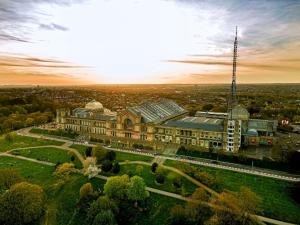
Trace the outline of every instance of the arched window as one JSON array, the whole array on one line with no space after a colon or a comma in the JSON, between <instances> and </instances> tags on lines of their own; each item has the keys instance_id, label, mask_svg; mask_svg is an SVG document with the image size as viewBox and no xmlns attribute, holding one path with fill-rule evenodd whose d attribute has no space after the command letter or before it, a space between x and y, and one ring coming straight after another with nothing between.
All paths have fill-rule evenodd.
<instances>
[{"instance_id":1,"label":"arched window","mask_svg":"<svg viewBox=\"0 0 300 225\"><path fill-rule=\"evenodd\" d=\"M124 129L132 129L133 128L133 124L131 120L127 118L127 119L124 120Z\"/></svg>"}]
</instances>

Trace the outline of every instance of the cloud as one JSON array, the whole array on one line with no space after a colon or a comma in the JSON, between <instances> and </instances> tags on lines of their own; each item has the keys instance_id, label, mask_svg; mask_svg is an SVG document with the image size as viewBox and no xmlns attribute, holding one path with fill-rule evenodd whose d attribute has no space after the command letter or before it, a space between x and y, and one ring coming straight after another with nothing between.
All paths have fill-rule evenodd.
<instances>
[{"instance_id":1,"label":"cloud","mask_svg":"<svg viewBox=\"0 0 300 225\"><path fill-rule=\"evenodd\" d=\"M280 70L281 71L299 71L300 69L300 65L291 65L293 66L278 63L274 62L275 63L265 64L256 63L242 62L238 62L237 66L240 67L255 69L265 70L276 71ZM168 62L174 63L193 64L202 65L221 66L232 66L232 62L228 61L214 61L196 60L168 60Z\"/></svg>"},{"instance_id":2,"label":"cloud","mask_svg":"<svg viewBox=\"0 0 300 225\"><path fill-rule=\"evenodd\" d=\"M40 24L41 18L48 19L52 16L37 10L38 6L42 4L48 4L55 5L68 6L72 4L84 2L86 0L0 0L0 41L4 42L6 41L31 42L30 35L33 32L32 27L34 26L38 26L43 29L54 30L67 31L68 28L59 24L54 23L44 24Z\"/></svg>"},{"instance_id":3,"label":"cloud","mask_svg":"<svg viewBox=\"0 0 300 225\"><path fill-rule=\"evenodd\" d=\"M77 68L87 68L86 66L74 65L70 63L53 59L46 59L31 57L23 57L11 56L5 55L7 56L0 56L0 68L6 67L7 68L8 67L13 68L11 67L28 68L36 69L43 68L56 68L60 69Z\"/></svg>"},{"instance_id":4,"label":"cloud","mask_svg":"<svg viewBox=\"0 0 300 225\"><path fill-rule=\"evenodd\" d=\"M40 26L38 26L42 29L49 30L54 30L65 31L69 30L68 28L58 24L52 23L48 24L40 24Z\"/></svg>"}]
</instances>

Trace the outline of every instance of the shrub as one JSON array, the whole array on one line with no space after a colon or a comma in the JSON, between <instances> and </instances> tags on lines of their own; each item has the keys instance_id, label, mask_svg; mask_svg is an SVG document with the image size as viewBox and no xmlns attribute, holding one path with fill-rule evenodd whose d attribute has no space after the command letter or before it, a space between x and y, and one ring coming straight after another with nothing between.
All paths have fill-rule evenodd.
<instances>
[{"instance_id":1,"label":"shrub","mask_svg":"<svg viewBox=\"0 0 300 225\"><path fill-rule=\"evenodd\" d=\"M151 167L151 171L154 173L155 173L158 166L159 165L155 162L154 162Z\"/></svg>"},{"instance_id":2,"label":"shrub","mask_svg":"<svg viewBox=\"0 0 300 225\"><path fill-rule=\"evenodd\" d=\"M108 151L105 157L106 159L112 161L116 159L116 153L113 151Z\"/></svg>"},{"instance_id":3,"label":"shrub","mask_svg":"<svg viewBox=\"0 0 300 225\"><path fill-rule=\"evenodd\" d=\"M180 146L178 149L178 151L186 151L186 148L184 146Z\"/></svg>"},{"instance_id":4,"label":"shrub","mask_svg":"<svg viewBox=\"0 0 300 225\"><path fill-rule=\"evenodd\" d=\"M70 159L73 163L75 160L75 156L73 154L70 158Z\"/></svg>"},{"instance_id":5,"label":"shrub","mask_svg":"<svg viewBox=\"0 0 300 225\"><path fill-rule=\"evenodd\" d=\"M104 172L108 172L112 169L113 165L112 167L112 162L108 160L107 160L103 161L103 162L101 167Z\"/></svg>"},{"instance_id":6,"label":"shrub","mask_svg":"<svg viewBox=\"0 0 300 225\"><path fill-rule=\"evenodd\" d=\"M91 157L92 153L92 147L87 147L85 151L85 156L87 157Z\"/></svg>"},{"instance_id":7,"label":"shrub","mask_svg":"<svg viewBox=\"0 0 300 225\"><path fill-rule=\"evenodd\" d=\"M297 182L293 188L292 187L292 191L291 193L294 200L300 204L300 182Z\"/></svg>"},{"instance_id":8,"label":"shrub","mask_svg":"<svg viewBox=\"0 0 300 225\"><path fill-rule=\"evenodd\" d=\"M156 178L156 182L162 184L164 183L165 179L164 175L162 174L158 174Z\"/></svg>"},{"instance_id":9,"label":"shrub","mask_svg":"<svg viewBox=\"0 0 300 225\"><path fill-rule=\"evenodd\" d=\"M176 177L173 179L173 183L174 187L179 188L182 186L182 181L180 177Z\"/></svg>"},{"instance_id":10,"label":"shrub","mask_svg":"<svg viewBox=\"0 0 300 225\"><path fill-rule=\"evenodd\" d=\"M112 172L116 174L120 172L120 165L118 161L116 161L113 163Z\"/></svg>"}]
</instances>

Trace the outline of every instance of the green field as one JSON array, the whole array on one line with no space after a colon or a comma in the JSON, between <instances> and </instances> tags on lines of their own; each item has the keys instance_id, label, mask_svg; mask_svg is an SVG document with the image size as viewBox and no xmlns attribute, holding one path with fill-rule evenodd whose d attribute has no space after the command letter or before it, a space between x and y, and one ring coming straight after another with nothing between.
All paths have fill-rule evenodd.
<instances>
[{"instance_id":1,"label":"green field","mask_svg":"<svg viewBox=\"0 0 300 225\"><path fill-rule=\"evenodd\" d=\"M79 196L79 190L82 185L88 182L91 182L96 190L103 190L104 181L97 178L89 180L87 178L80 175L71 175L65 182L52 175L55 169L54 167L44 165L15 158L0 156L0 168L5 168L9 167L18 169L24 178L30 182L41 185L47 194L47 198L46 207L47 217L42 218L39 224L44 224L47 219L47 224L56 225L82 225L84 222L84 217L76 213L76 206ZM184 204L184 202L179 200L151 193L148 201L151 206L148 212L140 212L136 217L136 221L132 224L146 225L151 224L153 225L168 224L169 210L174 204Z\"/></svg>"},{"instance_id":2,"label":"green field","mask_svg":"<svg viewBox=\"0 0 300 225\"><path fill-rule=\"evenodd\" d=\"M144 180L147 186L165 191L180 194L185 196L189 195L193 193L197 187L197 186L192 183L185 178L184 178L179 175L176 175L180 177L181 177L182 183L182 188L177 189L173 186L172 182L169 178L168 180L168 175L170 175L170 173L174 175L176 173L166 170L164 170L165 177L165 181L164 184L159 184L155 182L155 177L156 179L157 174L152 173L151 168L151 167L146 165L142 165L143 169L142 173L137 173L136 169L138 165L139 164L125 164L121 165L121 170L119 174L118 173L117 175L121 175L130 173L133 175L137 175L143 177ZM114 174L110 172L108 173L102 172L103 175L108 176L115 176L116 174Z\"/></svg>"},{"instance_id":3,"label":"green field","mask_svg":"<svg viewBox=\"0 0 300 225\"><path fill-rule=\"evenodd\" d=\"M30 133L40 134L54 136L60 137L64 137L72 139L76 138L78 135L74 133L69 133L62 130L49 130L37 128L32 128L30 131Z\"/></svg>"},{"instance_id":4,"label":"green field","mask_svg":"<svg viewBox=\"0 0 300 225\"><path fill-rule=\"evenodd\" d=\"M127 161L141 161L150 162L154 159L152 158L154 157L142 155L130 153L115 151L116 155L116 159L120 162ZM83 145L75 144L74 144L69 147L76 149L85 157L85 151L87 147Z\"/></svg>"},{"instance_id":5,"label":"green field","mask_svg":"<svg viewBox=\"0 0 300 225\"><path fill-rule=\"evenodd\" d=\"M49 162L56 163L60 163L71 162L71 155L73 155L71 152L62 149L51 147L42 147L40 148L36 148L20 149L12 151L11 153L15 155L20 155L26 157ZM75 157L75 159L74 163L76 168L82 168L82 165L78 158L74 155Z\"/></svg>"},{"instance_id":6,"label":"green field","mask_svg":"<svg viewBox=\"0 0 300 225\"><path fill-rule=\"evenodd\" d=\"M37 138L28 137L24 136L17 135L13 133L12 132L13 139L12 137L12 141L8 141L4 139L4 136L0 136L0 152L2 152L13 149L17 148L32 147L38 146L53 145L59 145L57 146L63 145L63 142L56 141L52 140L48 140Z\"/></svg>"},{"instance_id":7,"label":"green field","mask_svg":"<svg viewBox=\"0 0 300 225\"><path fill-rule=\"evenodd\" d=\"M268 217L275 218L284 221L288 221L296 223L300 223L300 205L293 201L289 194L290 193L290 189L294 184L294 183L265 177L252 175L230 171L194 165L194 166L199 167L201 171L206 172L214 176L222 186L223 190L227 189L233 191L238 191L241 186L245 186L249 188L262 198L263 201L261 206L263 210L263 214ZM174 161L170 160L166 160L165 165L171 166L179 168L182 162Z\"/></svg>"}]
</instances>

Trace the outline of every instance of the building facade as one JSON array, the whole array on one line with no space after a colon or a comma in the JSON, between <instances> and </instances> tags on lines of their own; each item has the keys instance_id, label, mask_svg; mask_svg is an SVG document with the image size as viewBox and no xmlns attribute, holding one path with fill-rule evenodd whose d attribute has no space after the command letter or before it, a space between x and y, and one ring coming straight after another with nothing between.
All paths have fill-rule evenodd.
<instances>
[{"instance_id":1,"label":"building facade","mask_svg":"<svg viewBox=\"0 0 300 225\"><path fill-rule=\"evenodd\" d=\"M197 112L195 116L187 116L188 112L183 108L170 100L163 99L155 102L146 102L134 107L131 107L121 112L113 112L103 107L102 104L94 100L86 104L85 108L67 109L58 109L56 121L59 126L65 130L71 130L79 134L87 140L96 141L118 147L130 148L137 145L148 148L159 149L169 146L192 146L199 149L204 149L221 150L235 152L239 150L241 146L254 145L272 145L274 141L274 136L277 125L276 121L264 120L250 119L248 111L243 107L239 105L235 106L230 113Z\"/></svg>"}]
</instances>

